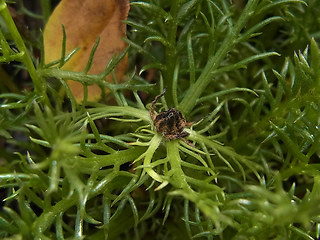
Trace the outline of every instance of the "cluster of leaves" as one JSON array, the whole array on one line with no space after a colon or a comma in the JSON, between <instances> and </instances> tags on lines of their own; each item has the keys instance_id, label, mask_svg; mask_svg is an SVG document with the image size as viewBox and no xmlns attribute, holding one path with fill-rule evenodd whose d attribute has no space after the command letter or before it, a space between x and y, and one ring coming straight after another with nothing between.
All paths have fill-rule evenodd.
<instances>
[{"instance_id":1,"label":"cluster of leaves","mask_svg":"<svg viewBox=\"0 0 320 240\"><path fill-rule=\"evenodd\" d=\"M132 239L133 234L135 239L314 239L319 238L320 194L319 156L320 142L319 124L320 92L320 51L316 41L320 37L319 0L307 2L296 0L250 0L246 3L232 3L223 0L159 1L132 2L129 18L126 22L131 29L128 34L129 62L128 81L121 84L104 82L104 77L112 71L128 50L112 59L101 74L89 75L88 71L79 73L62 70L63 65L71 58L64 54L56 62L44 64L41 56L38 64L27 48L11 17L4 0L0 0L1 23L7 31L0 31L1 51L0 61L12 64L17 71L27 71L35 88L31 90L14 92L5 84L1 84L0 126L1 150L0 186L3 190L3 207L0 213L0 237L26 239ZM167 93L159 111L172 107L178 108L189 121L197 121L191 129L186 129L190 143L180 140L168 141L155 132L148 110L148 104L166 85ZM117 101L117 106L84 100L81 105L77 103L64 79L71 79L82 83L86 92L86 86L95 83L110 90L110 94ZM48 18L48 1L42 1L43 19ZM152 93L149 99L142 101L144 92ZM58 86L65 90L66 96L60 95ZM0 81L10 81L15 85L13 76ZM145 80L156 82L157 89ZM95 45L87 66L94 56ZM69 39L64 37L62 45Z\"/></svg>"}]
</instances>

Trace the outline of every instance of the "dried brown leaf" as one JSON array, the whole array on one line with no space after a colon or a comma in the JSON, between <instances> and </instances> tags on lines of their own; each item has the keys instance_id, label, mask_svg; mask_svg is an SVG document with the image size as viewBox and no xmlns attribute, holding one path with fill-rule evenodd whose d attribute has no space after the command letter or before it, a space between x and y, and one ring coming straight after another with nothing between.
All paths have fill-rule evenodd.
<instances>
[{"instance_id":1,"label":"dried brown leaf","mask_svg":"<svg viewBox=\"0 0 320 240\"><path fill-rule=\"evenodd\" d=\"M125 49L126 43L121 39L126 37L126 24L122 22L127 18L129 7L129 0L62 0L56 8L49 19L44 31L44 40L45 62L48 63L61 58L63 36L62 25L66 28L66 51L67 53L77 47L81 48L63 67L63 69L78 72L84 71L92 49L98 37L100 36L100 43L95 53L92 66L88 74L98 74L102 72L114 54L119 54ZM77 100L80 101L83 99L83 87L81 83L69 80L68 84ZM96 85L88 86L88 100L93 101L97 101L101 95L101 89ZM118 65L115 70L117 80L121 81L125 72L127 65L127 56ZM111 74L106 77L107 82L112 82Z\"/></svg>"}]
</instances>

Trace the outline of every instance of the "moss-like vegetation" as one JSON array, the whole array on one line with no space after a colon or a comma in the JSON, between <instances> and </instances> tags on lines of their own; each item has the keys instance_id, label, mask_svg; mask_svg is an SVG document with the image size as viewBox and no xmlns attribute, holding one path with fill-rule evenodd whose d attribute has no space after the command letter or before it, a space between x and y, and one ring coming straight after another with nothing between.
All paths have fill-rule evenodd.
<instances>
[{"instance_id":1,"label":"moss-like vegetation","mask_svg":"<svg viewBox=\"0 0 320 240\"><path fill-rule=\"evenodd\" d=\"M27 19L34 28L23 28L13 21L7 5L9 1L0 0L0 134L0 184L1 190L0 237L6 239L164 239L319 239L320 219L320 130L320 52L318 44L320 37L320 0L250 0L246 1L208 0L176 1L156 0L132 2L128 19L127 48L123 54L112 59L102 74L95 75L67 71L60 68L70 55L63 56L55 62L44 65L42 42L40 30L51 14L53 1L37 1L30 7L22 1L12 4L18 16ZM150 103L165 87L168 91L157 105L157 112L174 107L180 110L187 120L196 122L191 128L185 129L189 134L186 141L177 139L169 141L156 132L149 114ZM110 91L100 102L90 102L85 99L80 104L74 99L65 78L80 82L85 86L96 84ZM108 83L103 80L127 52L130 57L126 83Z\"/></svg>"}]
</instances>

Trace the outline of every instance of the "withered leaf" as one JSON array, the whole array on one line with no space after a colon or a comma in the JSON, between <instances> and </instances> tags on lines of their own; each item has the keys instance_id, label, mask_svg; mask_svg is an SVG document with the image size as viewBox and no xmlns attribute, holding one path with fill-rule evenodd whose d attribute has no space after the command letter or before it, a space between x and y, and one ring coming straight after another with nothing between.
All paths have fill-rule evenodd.
<instances>
[{"instance_id":1,"label":"withered leaf","mask_svg":"<svg viewBox=\"0 0 320 240\"><path fill-rule=\"evenodd\" d=\"M63 69L78 72L84 71L92 49L98 37L100 37L100 43L95 53L92 66L88 74L98 74L102 72L114 54L119 54L126 48L126 43L122 40L126 35L126 24L122 22L127 18L129 7L129 0L62 0L51 15L44 31L44 40L45 62L48 63L61 58L63 36L62 25L65 27L66 35L66 51L67 53L77 47L81 48L63 67ZM81 83L69 80L68 84L77 100L80 101L83 99L83 88ZM88 87L88 100L93 101L97 101L101 95L101 89L96 85L92 85ZM115 70L116 76L119 81L122 79L127 66L127 56L117 66ZM113 80L110 74L105 79L110 82Z\"/></svg>"}]
</instances>

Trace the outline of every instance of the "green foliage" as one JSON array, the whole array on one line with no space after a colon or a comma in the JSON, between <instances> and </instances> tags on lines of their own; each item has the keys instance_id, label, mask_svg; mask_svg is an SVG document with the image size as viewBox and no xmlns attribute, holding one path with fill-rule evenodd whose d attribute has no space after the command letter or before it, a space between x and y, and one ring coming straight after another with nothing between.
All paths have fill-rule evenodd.
<instances>
[{"instance_id":1,"label":"green foliage","mask_svg":"<svg viewBox=\"0 0 320 240\"><path fill-rule=\"evenodd\" d=\"M280 0L218 1L204 0L182 1L132 1L128 21L128 48L120 55L113 58L101 74L88 75L99 39L94 47L86 68L78 73L60 69L78 49L62 53L60 59L45 65L42 58L31 53L44 52L27 41L17 29L11 17L5 1L0 0L0 63L0 154L0 180L2 207L0 214L0 237L6 239L218 239L319 239L320 213L320 167L319 163L320 135L320 51L318 46L320 25L320 1ZM156 132L149 114L149 104L166 87L168 91L156 108L162 110L174 107L180 110L188 121L195 121L186 139L168 141ZM104 79L128 52L130 65L125 83L107 83ZM96 84L111 91L100 103L87 101L86 85ZM84 98L81 104L76 102L64 79L71 79L84 85ZM37 1L42 8L41 22L46 23L52 8L50 1ZM34 20L39 18L18 1L18 11ZM68 39L64 37L62 47Z\"/></svg>"}]
</instances>

